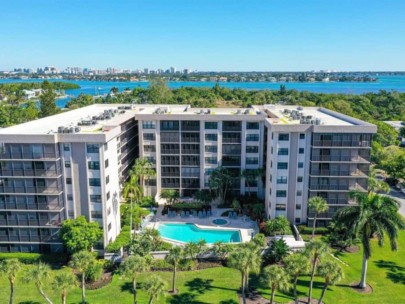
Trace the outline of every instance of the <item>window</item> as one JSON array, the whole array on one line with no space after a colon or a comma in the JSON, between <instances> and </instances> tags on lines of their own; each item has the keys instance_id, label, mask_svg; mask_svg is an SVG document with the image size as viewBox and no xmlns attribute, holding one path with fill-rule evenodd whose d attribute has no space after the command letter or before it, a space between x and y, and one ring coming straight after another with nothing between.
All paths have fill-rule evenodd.
<instances>
[{"instance_id":1,"label":"window","mask_svg":"<svg viewBox=\"0 0 405 304\"><path fill-rule=\"evenodd\" d=\"M301 139L305 139L305 134L304 133L300 133L299 139L300 138Z\"/></svg>"},{"instance_id":2,"label":"window","mask_svg":"<svg viewBox=\"0 0 405 304\"><path fill-rule=\"evenodd\" d=\"M304 154L304 148L299 148L299 154Z\"/></svg>"},{"instance_id":3,"label":"window","mask_svg":"<svg viewBox=\"0 0 405 304\"><path fill-rule=\"evenodd\" d=\"M247 134L246 139L246 141L259 141L259 134Z\"/></svg>"},{"instance_id":4,"label":"window","mask_svg":"<svg viewBox=\"0 0 405 304\"><path fill-rule=\"evenodd\" d=\"M205 129L218 129L218 123L216 122L205 122Z\"/></svg>"},{"instance_id":5,"label":"window","mask_svg":"<svg viewBox=\"0 0 405 304\"><path fill-rule=\"evenodd\" d=\"M287 149L289 148L278 148L278 155L288 155L289 150Z\"/></svg>"},{"instance_id":6,"label":"window","mask_svg":"<svg viewBox=\"0 0 405 304\"><path fill-rule=\"evenodd\" d=\"M287 177L285 176L281 176L277 178L277 184L287 184Z\"/></svg>"},{"instance_id":7,"label":"window","mask_svg":"<svg viewBox=\"0 0 405 304\"><path fill-rule=\"evenodd\" d=\"M303 182L303 177L302 176L298 176L297 178L297 182Z\"/></svg>"},{"instance_id":8,"label":"window","mask_svg":"<svg viewBox=\"0 0 405 304\"><path fill-rule=\"evenodd\" d=\"M101 195L90 195L90 202L95 203L101 203L102 199L101 200Z\"/></svg>"},{"instance_id":9,"label":"window","mask_svg":"<svg viewBox=\"0 0 405 304\"><path fill-rule=\"evenodd\" d=\"M144 152L156 152L156 147L153 145L146 145L142 146L144 147Z\"/></svg>"},{"instance_id":10,"label":"window","mask_svg":"<svg viewBox=\"0 0 405 304\"><path fill-rule=\"evenodd\" d=\"M301 210L301 204L296 204L296 210Z\"/></svg>"},{"instance_id":11,"label":"window","mask_svg":"<svg viewBox=\"0 0 405 304\"><path fill-rule=\"evenodd\" d=\"M110 231L112 226L110 222L108 225L108 231Z\"/></svg>"},{"instance_id":12,"label":"window","mask_svg":"<svg viewBox=\"0 0 405 304\"><path fill-rule=\"evenodd\" d=\"M107 151L108 149L108 143L104 143L104 151Z\"/></svg>"},{"instance_id":13,"label":"window","mask_svg":"<svg viewBox=\"0 0 405 304\"><path fill-rule=\"evenodd\" d=\"M246 160L246 165L255 165L259 163L259 159L256 157L247 157Z\"/></svg>"},{"instance_id":14,"label":"window","mask_svg":"<svg viewBox=\"0 0 405 304\"><path fill-rule=\"evenodd\" d=\"M72 179L70 178L66 178L66 184L72 184Z\"/></svg>"},{"instance_id":15,"label":"window","mask_svg":"<svg viewBox=\"0 0 405 304\"><path fill-rule=\"evenodd\" d=\"M217 151L217 146L205 146L205 152L207 152L216 153Z\"/></svg>"},{"instance_id":16,"label":"window","mask_svg":"<svg viewBox=\"0 0 405 304\"><path fill-rule=\"evenodd\" d=\"M110 198L110 191L108 191L106 195L106 200L109 200Z\"/></svg>"},{"instance_id":17,"label":"window","mask_svg":"<svg viewBox=\"0 0 405 304\"><path fill-rule=\"evenodd\" d=\"M155 121L143 121L142 124L143 129L154 129L156 128L156 124Z\"/></svg>"},{"instance_id":18,"label":"window","mask_svg":"<svg viewBox=\"0 0 405 304\"><path fill-rule=\"evenodd\" d=\"M289 134L279 134L278 138L280 142L281 141L288 141L289 139Z\"/></svg>"},{"instance_id":19,"label":"window","mask_svg":"<svg viewBox=\"0 0 405 304\"><path fill-rule=\"evenodd\" d=\"M179 130L179 121L162 121L160 122L161 126L161 131L167 131L174 130L172 131Z\"/></svg>"},{"instance_id":20,"label":"window","mask_svg":"<svg viewBox=\"0 0 405 304\"><path fill-rule=\"evenodd\" d=\"M67 194L67 200L72 201L73 199L73 195L71 194Z\"/></svg>"},{"instance_id":21,"label":"window","mask_svg":"<svg viewBox=\"0 0 405 304\"><path fill-rule=\"evenodd\" d=\"M218 162L217 157L205 157L205 163L208 164L217 164Z\"/></svg>"},{"instance_id":22,"label":"window","mask_svg":"<svg viewBox=\"0 0 405 304\"><path fill-rule=\"evenodd\" d=\"M246 127L248 129L259 129L259 123L257 122L247 122Z\"/></svg>"},{"instance_id":23,"label":"window","mask_svg":"<svg viewBox=\"0 0 405 304\"><path fill-rule=\"evenodd\" d=\"M296 218L295 219L295 224L299 224L301 221L302 220L298 217Z\"/></svg>"},{"instance_id":24,"label":"window","mask_svg":"<svg viewBox=\"0 0 405 304\"><path fill-rule=\"evenodd\" d=\"M296 194L298 195L296 196L302 196L302 191L300 190L298 190Z\"/></svg>"},{"instance_id":25,"label":"window","mask_svg":"<svg viewBox=\"0 0 405 304\"><path fill-rule=\"evenodd\" d=\"M276 197L286 197L287 195L287 191L285 190L277 190L276 193Z\"/></svg>"},{"instance_id":26,"label":"window","mask_svg":"<svg viewBox=\"0 0 405 304\"><path fill-rule=\"evenodd\" d=\"M277 165L277 169L284 169L282 170L288 169L288 163L286 162L278 162Z\"/></svg>"},{"instance_id":27,"label":"window","mask_svg":"<svg viewBox=\"0 0 405 304\"><path fill-rule=\"evenodd\" d=\"M90 178L89 181L89 185L92 186L97 186L97 187L101 186L101 183L100 178Z\"/></svg>"},{"instance_id":28,"label":"window","mask_svg":"<svg viewBox=\"0 0 405 304\"><path fill-rule=\"evenodd\" d=\"M91 218L100 219L102 218L102 212L100 211L91 211Z\"/></svg>"},{"instance_id":29,"label":"window","mask_svg":"<svg viewBox=\"0 0 405 304\"><path fill-rule=\"evenodd\" d=\"M97 144L87 144L87 153L99 153L99 145Z\"/></svg>"},{"instance_id":30,"label":"window","mask_svg":"<svg viewBox=\"0 0 405 304\"><path fill-rule=\"evenodd\" d=\"M107 158L105 161L105 168L108 168L109 164L109 160Z\"/></svg>"},{"instance_id":31,"label":"window","mask_svg":"<svg viewBox=\"0 0 405 304\"><path fill-rule=\"evenodd\" d=\"M217 141L217 134L205 134L205 140L210 141Z\"/></svg>"},{"instance_id":32,"label":"window","mask_svg":"<svg viewBox=\"0 0 405 304\"><path fill-rule=\"evenodd\" d=\"M109 175L107 175L106 180L106 184L110 183L109 182Z\"/></svg>"},{"instance_id":33,"label":"window","mask_svg":"<svg viewBox=\"0 0 405 304\"><path fill-rule=\"evenodd\" d=\"M258 153L259 151L259 147L257 146L246 146L246 153Z\"/></svg>"},{"instance_id":34,"label":"window","mask_svg":"<svg viewBox=\"0 0 405 304\"><path fill-rule=\"evenodd\" d=\"M69 161L65 161L65 168L71 168L71 162Z\"/></svg>"},{"instance_id":35,"label":"window","mask_svg":"<svg viewBox=\"0 0 405 304\"><path fill-rule=\"evenodd\" d=\"M63 150L66 151L70 151L70 145L68 144L63 144Z\"/></svg>"},{"instance_id":36,"label":"window","mask_svg":"<svg viewBox=\"0 0 405 304\"><path fill-rule=\"evenodd\" d=\"M298 164L298 168L303 168L303 162L299 162Z\"/></svg>"},{"instance_id":37,"label":"window","mask_svg":"<svg viewBox=\"0 0 405 304\"><path fill-rule=\"evenodd\" d=\"M88 164L88 169L91 170L100 170L100 165L99 161L89 161Z\"/></svg>"},{"instance_id":38,"label":"window","mask_svg":"<svg viewBox=\"0 0 405 304\"><path fill-rule=\"evenodd\" d=\"M286 205L284 204L276 204L276 211L285 211L286 209Z\"/></svg>"},{"instance_id":39,"label":"window","mask_svg":"<svg viewBox=\"0 0 405 304\"><path fill-rule=\"evenodd\" d=\"M155 134L153 133L144 133L143 135L143 139L146 140L154 141L155 139Z\"/></svg>"}]
</instances>

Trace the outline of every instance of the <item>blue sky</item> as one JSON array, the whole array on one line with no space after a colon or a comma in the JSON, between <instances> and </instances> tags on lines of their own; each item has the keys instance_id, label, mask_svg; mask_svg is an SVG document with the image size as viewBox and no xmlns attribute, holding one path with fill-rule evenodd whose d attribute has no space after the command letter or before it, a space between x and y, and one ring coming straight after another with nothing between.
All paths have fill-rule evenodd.
<instances>
[{"instance_id":1,"label":"blue sky","mask_svg":"<svg viewBox=\"0 0 405 304\"><path fill-rule=\"evenodd\" d=\"M48 65L61 67L72 66L103 68L110 66L121 68L167 68L171 66L201 70L232 71L293 71L327 69L348 70L405 70L405 0L252 0L142 0L115 1L89 0L84 1L74 0L2 0L0 12L0 70L22 67L35 67Z\"/></svg>"}]
</instances>

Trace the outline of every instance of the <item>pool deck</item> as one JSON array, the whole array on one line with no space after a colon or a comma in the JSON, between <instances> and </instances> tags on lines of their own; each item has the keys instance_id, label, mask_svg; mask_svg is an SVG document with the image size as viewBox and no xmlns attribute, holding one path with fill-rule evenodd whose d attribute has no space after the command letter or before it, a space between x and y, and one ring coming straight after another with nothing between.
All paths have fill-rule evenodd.
<instances>
[{"instance_id":1,"label":"pool deck","mask_svg":"<svg viewBox=\"0 0 405 304\"><path fill-rule=\"evenodd\" d=\"M232 209L212 209L212 216L204 218L200 218L191 216L187 217L180 217L179 215L175 217L169 217L166 215L161 215L162 207L159 207L157 211L156 215L151 219L147 225L148 228L156 228L161 223L191 223L195 225L200 228L210 229L236 230L240 231L241 238L241 242L246 242L250 241L252 236L258 232L258 228L257 223L244 216L241 216L236 219L230 219L226 217L219 216L224 212ZM225 225L216 225L212 223L213 220L219 218L224 219L229 222ZM181 241L177 243L182 244Z\"/></svg>"}]
</instances>

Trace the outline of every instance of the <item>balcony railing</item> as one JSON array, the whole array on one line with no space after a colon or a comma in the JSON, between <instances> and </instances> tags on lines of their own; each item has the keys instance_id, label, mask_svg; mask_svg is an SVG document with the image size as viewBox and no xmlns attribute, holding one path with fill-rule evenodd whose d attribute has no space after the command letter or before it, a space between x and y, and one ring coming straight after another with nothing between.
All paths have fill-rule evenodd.
<instances>
[{"instance_id":1,"label":"balcony railing","mask_svg":"<svg viewBox=\"0 0 405 304\"><path fill-rule=\"evenodd\" d=\"M62 192L62 188L60 187L20 187L4 186L0 186L0 193L28 193L49 194L58 194Z\"/></svg>"},{"instance_id":2,"label":"balcony railing","mask_svg":"<svg viewBox=\"0 0 405 304\"><path fill-rule=\"evenodd\" d=\"M313 142L313 146L332 147L370 147L370 141L343 141L323 140L314 140Z\"/></svg>"},{"instance_id":3,"label":"balcony railing","mask_svg":"<svg viewBox=\"0 0 405 304\"><path fill-rule=\"evenodd\" d=\"M45 236L21 236L1 235L0 238L0 242L49 242L54 242L56 243L61 242L57 235L52 235L54 236L49 235Z\"/></svg>"},{"instance_id":4,"label":"balcony railing","mask_svg":"<svg viewBox=\"0 0 405 304\"><path fill-rule=\"evenodd\" d=\"M20 176L41 177L56 177L61 176L62 172L61 170L49 169L51 170L39 169L15 169L11 170L7 169L4 169L0 170L0 175L3 176L13 176L17 177Z\"/></svg>"},{"instance_id":5,"label":"balcony railing","mask_svg":"<svg viewBox=\"0 0 405 304\"><path fill-rule=\"evenodd\" d=\"M60 157L57 153L26 153L6 152L4 153L0 153L0 159L56 159Z\"/></svg>"},{"instance_id":6,"label":"balcony railing","mask_svg":"<svg viewBox=\"0 0 405 304\"><path fill-rule=\"evenodd\" d=\"M198 154L196 155L200 154L200 153L199 149L183 149L182 152L182 154Z\"/></svg>"},{"instance_id":7,"label":"balcony railing","mask_svg":"<svg viewBox=\"0 0 405 304\"><path fill-rule=\"evenodd\" d=\"M332 161L351 162L364 162L368 163L371 161L359 156L341 156L323 155L313 155L311 159L311 161L320 161L320 162L324 161L328 162Z\"/></svg>"},{"instance_id":8,"label":"balcony railing","mask_svg":"<svg viewBox=\"0 0 405 304\"><path fill-rule=\"evenodd\" d=\"M365 188L358 184L350 185L336 185L332 184L326 185L318 185L314 184L316 185L310 185L310 190L315 190L334 191L345 191L356 190L365 192L366 190Z\"/></svg>"},{"instance_id":9,"label":"balcony railing","mask_svg":"<svg viewBox=\"0 0 405 304\"><path fill-rule=\"evenodd\" d=\"M162 183L162 188L180 188L180 183Z\"/></svg>"},{"instance_id":10,"label":"balcony railing","mask_svg":"<svg viewBox=\"0 0 405 304\"><path fill-rule=\"evenodd\" d=\"M1 209L8 210L37 210L42 211L40 210L47 211L60 211L65 207L55 204L30 204L10 203L0 203L0 211Z\"/></svg>"},{"instance_id":11,"label":"balcony railing","mask_svg":"<svg viewBox=\"0 0 405 304\"><path fill-rule=\"evenodd\" d=\"M351 171L347 170L324 170L312 169L311 171L311 175L320 176L347 176L345 177L354 176L360 177L362 176L367 177L368 175L368 171L364 172L360 170L355 170Z\"/></svg>"},{"instance_id":12,"label":"balcony railing","mask_svg":"<svg viewBox=\"0 0 405 304\"><path fill-rule=\"evenodd\" d=\"M61 221L57 220L41 219L0 219L0 226L24 226L28 227L33 226L47 226L45 227L52 226L58 227L61 225Z\"/></svg>"}]
</instances>

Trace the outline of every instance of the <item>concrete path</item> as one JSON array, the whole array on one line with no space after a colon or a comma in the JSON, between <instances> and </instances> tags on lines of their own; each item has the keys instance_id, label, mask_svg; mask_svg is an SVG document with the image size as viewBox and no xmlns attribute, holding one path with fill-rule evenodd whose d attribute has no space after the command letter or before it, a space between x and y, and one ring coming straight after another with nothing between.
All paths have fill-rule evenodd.
<instances>
[{"instance_id":1,"label":"concrete path","mask_svg":"<svg viewBox=\"0 0 405 304\"><path fill-rule=\"evenodd\" d=\"M389 194L389 196L396 199L401 205L399 211L400 214L404 217L405 217L405 194L395 189L391 188L391 190Z\"/></svg>"}]
</instances>

